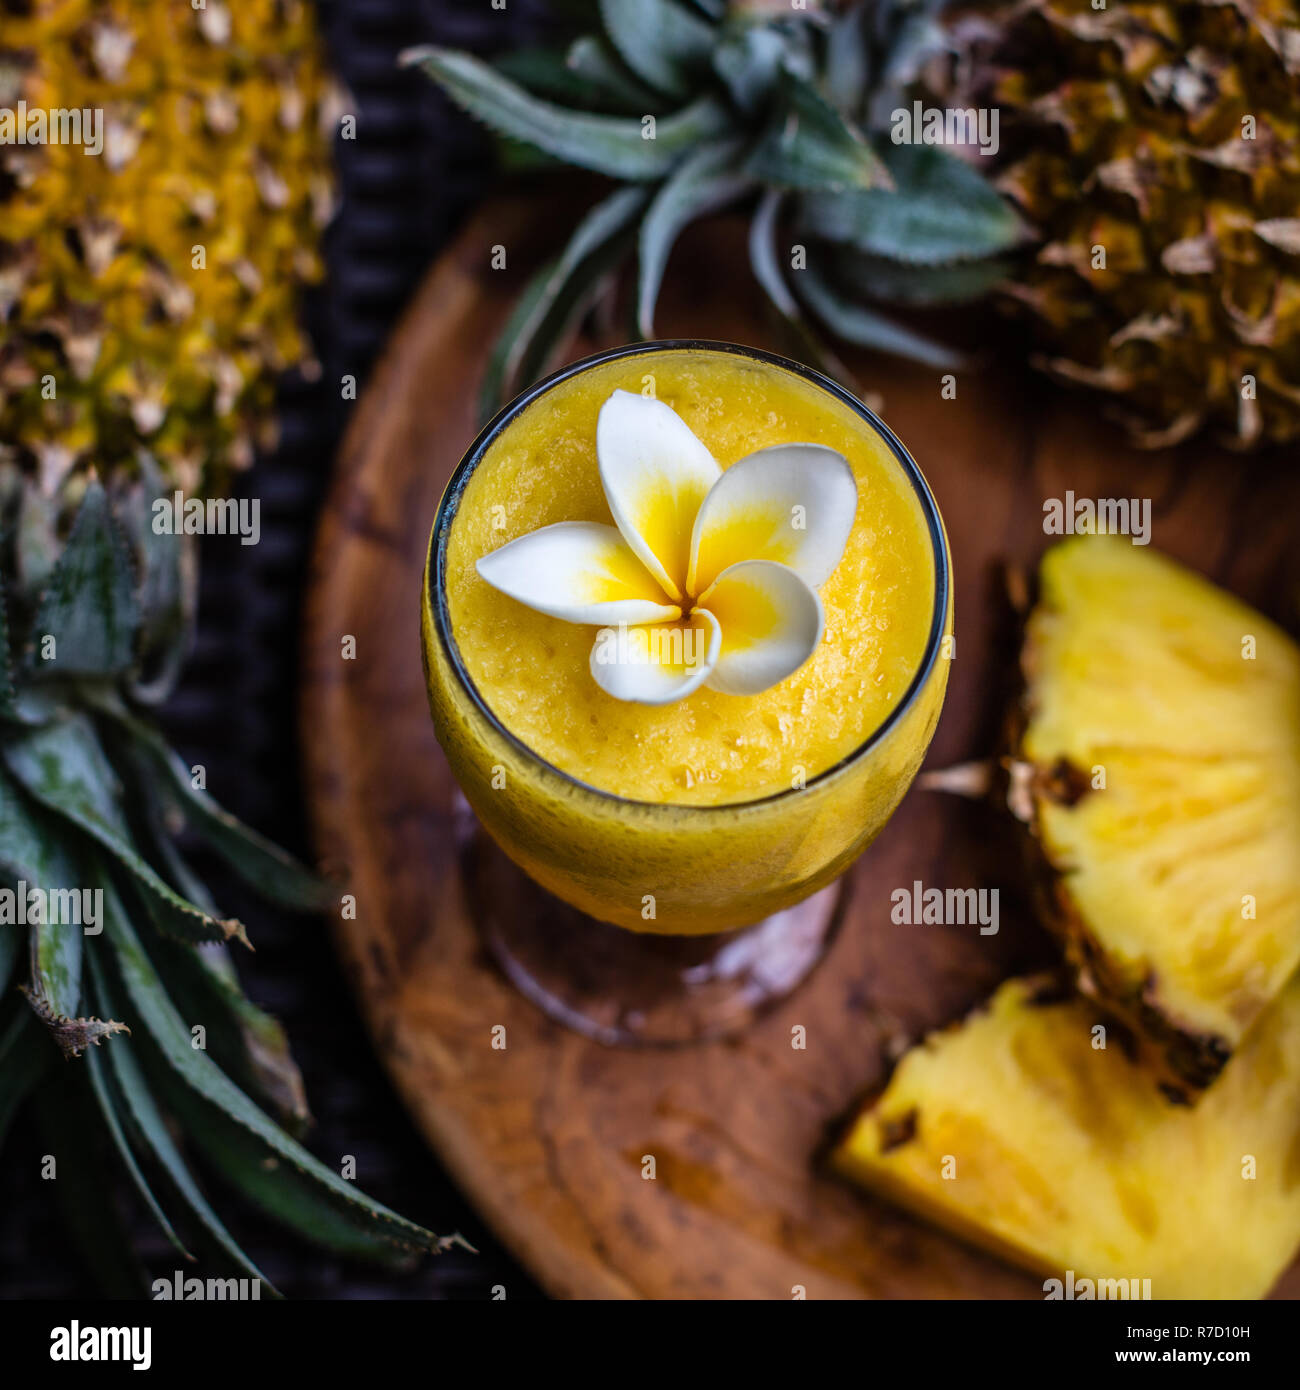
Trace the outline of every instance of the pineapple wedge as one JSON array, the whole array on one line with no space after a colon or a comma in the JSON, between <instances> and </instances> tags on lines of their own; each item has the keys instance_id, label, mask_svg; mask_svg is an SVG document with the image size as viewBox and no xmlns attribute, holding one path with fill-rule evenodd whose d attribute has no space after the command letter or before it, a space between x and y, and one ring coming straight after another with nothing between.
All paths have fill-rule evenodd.
<instances>
[{"instance_id":1,"label":"pineapple wedge","mask_svg":"<svg viewBox=\"0 0 1300 1390\"><path fill-rule=\"evenodd\" d=\"M1039 601L1029 620L1023 657L1025 695L1017 757L1012 765L1011 808L1028 822L1048 866L1046 917L1064 941L1081 989L1116 1010L1154 1049L1153 1058L1181 1094L1210 1083L1255 1019L1300 966L1300 650L1286 634L1249 607L1169 559L1117 537L1081 535L1050 550L1042 563Z\"/></svg>"},{"instance_id":2,"label":"pineapple wedge","mask_svg":"<svg viewBox=\"0 0 1300 1390\"><path fill-rule=\"evenodd\" d=\"M1050 976L1007 981L984 1009L904 1054L884 1092L860 1111L831 1158L838 1171L961 1236L1078 1291L1082 1280L1126 1282L1096 1286L1096 1297L1255 1298L1266 1294L1300 1245L1300 978L1291 984L1247 1036L1217 1082L1191 1108L1165 1099L1111 1031L1105 1049L1095 1047L1093 1029L1103 1020L1093 1004L1063 992Z\"/></svg>"}]
</instances>

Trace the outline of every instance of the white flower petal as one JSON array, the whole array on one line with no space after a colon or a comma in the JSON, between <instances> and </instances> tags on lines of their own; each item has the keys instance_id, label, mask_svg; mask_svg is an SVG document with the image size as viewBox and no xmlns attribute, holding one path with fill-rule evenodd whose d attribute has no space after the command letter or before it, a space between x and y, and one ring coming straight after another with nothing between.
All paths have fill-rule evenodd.
<instances>
[{"instance_id":1,"label":"white flower petal","mask_svg":"<svg viewBox=\"0 0 1300 1390\"><path fill-rule=\"evenodd\" d=\"M820 597L795 571L780 563L763 560L747 560L728 567L702 597L699 604L714 615L722 631L721 652L707 684L713 689L736 695L756 694L780 682L800 667L814 653L823 633L824 619Z\"/></svg>"},{"instance_id":2,"label":"white flower petal","mask_svg":"<svg viewBox=\"0 0 1300 1390\"><path fill-rule=\"evenodd\" d=\"M560 522L521 536L478 560L477 571L487 583L535 610L570 622L601 624L662 622L680 617L681 609L669 601L614 527L594 522Z\"/></svg>"},{"instance_id":3,"label":"white flower petal","mask_svg":"<svg viewBox=\"0 0 1300 1390\"><path fill-rule=\"evenodd\" d=\"M602 406L597 421L597 450L601 480L614 520L627 542L672 598L683 597L695 517L708 491L722 474L708 450L669 405L652 398L617 389Z\"/></svg>"},{"instance_id":4,"label":"white flower petal","mask_svg":"<svg viewBox=\"0 0 1300 1390\"><path fill-rule=\"evenodd\" d=\"M815 588L823 584L838 564L855 520L858 493L855 478L845 458L835 450L817 444L795 443L772 446L754 452L727 469L705 498L694 523L688 579L688 592L699 593L729 566L748 559L763 559L786 564Z\"/></svg>"},{"instance_id":5,"label":"white flower petal","mask_svg":"<svg viewBox=\"0 0 1300 1390\"><path fill-rule=\"evenodd\" d=\"M709 611L699 610L683 621L652 626L608 627L599 632L590 659L592 675L601 688L617 699L647 704L666 704L685 698L706 682L718 658L722 637L717 620Z\"/></svg>"}]
</instances>

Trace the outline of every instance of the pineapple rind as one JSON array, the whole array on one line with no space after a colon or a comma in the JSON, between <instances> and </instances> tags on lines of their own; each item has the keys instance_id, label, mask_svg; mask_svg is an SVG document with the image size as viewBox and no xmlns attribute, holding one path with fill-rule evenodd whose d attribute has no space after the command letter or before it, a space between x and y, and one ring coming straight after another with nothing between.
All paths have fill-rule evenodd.
<instances>
[{"instance_id":1,"label":"pineapple rind","mask_svg":"<svg viewBox=\"0 0 1300 1390\"><path fill-rule=\"evenodd\" d=\"M1044 243L1012 292L1038 329L1043 367L1058 378L1102 392L1142 446L1164 447L1206 426L1239 449L1300 438L1300 284L1291 237L1300 193L1300 15L1293 0L1241 3L1199 0L1101 6L1090 0L1011 0L976 29L976 48L957 69L965 76L951 103L1000 108L1010 163L999 184L1041 234Z\"/></svg>"},{"instance_id":2,"label":"pineapple rind","mask_svg":"<svg viewBox=\"0 0 1300 1390\"><path fill-rule=\"evenodd\" d=\"M862 1109L831 1157L836 1170L943 1227L1047 1278L1150 1280L1151 1298L1262 1298L1300 1247L1300 978L1262 1016L1212 1087L1191 1108L1165 1099L1110 1029L1104 1049L1094 1046L1094 1029L1106 1019L1085 999L1055 995L1041 1003L1042 978L1012 979L962 1025L931 1036L901 1059L883 1093Z\"/></svg>"},{"instance_id":3,"label":"pineapple rind","mask_svg":"<svg viewBox=\"0 0 1300 1390\"><path fill-rule=\"evenodd\" d=\"M268 423L274 373L309 356L296 314L299 287L320 278L319 230L332 205L327 126L335 117L335 92L324 72L311 8L302 0L210 0L200 9L164 0L36 0L0 11L0 105L103 111L103 151L94 156L75 143L0 146L0 437L38 465L47 491L79 460L90 459L103 471L147 449L179 486L196 489L207 466L245 466Z\"/></svg>"},{"instance_id":4,"label":"pineapple rind","mask_svg":"<svg viewBox=\"0 0 1300 1390\"><path fill-rule=\"evenodd\" d=\"M1300 966L1300 649L1260 614L1168 559L1115 537L1088 536L1061 543L1043 560L1040 602L1029 622L1025 653L1026 713L1019 756L1035 769L1033 830L1053 876L1047 918L1064 939L1083 988L1104 999L1158 1047L1172 1074L1194 1087L1209 1082L1252 1022ZM1071 767L1082 795L1060 798L1049 771ZM1105 788L1092 788L1099 768Z\"/></svg>"}]
</instances>

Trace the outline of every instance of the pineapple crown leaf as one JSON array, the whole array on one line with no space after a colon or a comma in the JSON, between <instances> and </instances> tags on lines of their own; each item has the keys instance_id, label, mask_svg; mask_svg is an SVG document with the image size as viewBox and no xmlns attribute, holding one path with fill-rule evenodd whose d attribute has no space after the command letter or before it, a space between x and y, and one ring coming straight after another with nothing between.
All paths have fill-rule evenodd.
<instances>
[{"instance_id":1,"label":"pineapple crown leaf","mask_svg":"<svg viewBox=\"0 0 1300 1390\"><path fill-rule=\"evenodd\" d=\"M16 885L14 892L28 893L35 887L49 894L75 892L83 877L68 847L58 834L55 821L30 802L8 774L0 770L0 865L6 878ZM74 1018L80 1001L83 933L51 919L52 913L41 912L29 928L30 986L24 986L32 1006L49 1028L66 1057L73 1034L55 1027L56 1022ZM15 926L5 933L16 945L21 937Z\"/></svg>"},{"instance_id":2,"label":"pineapple crown leaf","mask_svg":"<svg viewBox=\"0 0 1300 1390\"><path fill-rule=\"evenodd\" d=\"M155 1048L147 1075L172 1112L179 1118L194 1146L214 1171L250 1202L299 1235L343 1255L391 1267L406 1267L415 1249L442 1250L445 1240L425 1231L425 1239L393 1238L386 1218L371 1213L369 1199L345 1206L334 1191L324 1189L315 1175L274 1155L258 1137L211 1105L161 1061Z\"/></svg>"},{"instance_id":3,"label":"pineapple crown leaf","mask_svg":"<svg viewBox=\"0 0 1300 1390\"><path fill-rule=\"evenodd\" d=\"M0 997L7 991L22 949L23 943L20 934L16 929L0 931ZM3 1045L0 1043L0 1060L3 1060Z\"/></svg>"},{"instance_id":4,"label":"pineapple crown leaf","mask_svg":"<svg viewBox=\"0 0 1300 1390\"><path fill-rule=\"evenodd\" d=\"M602 23L613 45L629 68L643 81L669 98L680 101L687 97L700 74L709 67L715 36L715 27L673 0L600 0L599 6Z\"/></svg>"},{"instance_id":5,"label":"pineapple crown leaf","mask_svg":"<svg viewBox=\"0 0 1300 1390\"><path fill-rule=\"evenodd\" d=\"M781 272L776 246L776 224L785 195L779 190L771 189L762 194L750 223L748 242L748 253L752 272L786 330L795 341L803 358L856 393L858 387L848 369L804 320L800 307Z\"/></svg>"},{"instance_id":6,"label":"pineapple crown leaf","mask_svg":"<svg viewBox=\"0 0 1300 1390\"><path fill-rule=\"evenodd\" d=\"M772 27L748 24L729 26L723 33L713 53L712 64L715 73L725 86L733 103L746 116L752 118L761 115L768 105L784 68L791 61L788 38Z\"/></svg>"},{"instance_id":7,"label":"pineapple crown leaf","mask_svg":"<svg viewBox=\"0 0 1300 1390\"><path fill-rule=\"evenodd\" d=\"M160 938L155 944L155 957L173 998L186 1016L207 1018L215 1052L230 1076L251 1096L257 1096L291 1134L300 1139L312 1122L301 1074L292 1058L287 1035L281 1023L243 995L227 948L214 945L196 949Z\"/></svg>"},{"instance_id":8,"label":"pineapple crown leaf","mask_svg":"<svg viewBox=\"0 0 1300 1390\"><path fill-rule=\"evenodd\" d=\"M1005 282L1012 274L1013 262L1006 257L938 265L902 264L890 258L862 253L851 246L836 247L831 256L836 283L857 291L862 297L925 307L966 303L983 298Z\"/></svg>"},{"instance_id":9,"label":"pineapple crown leaf","mask_svg":"<svg viewBox=\"0 0 1300 1390\"><path fill-rule=\"evenodd\" d=\"M114 1113L115 1094L120 1094L142 1146L166 1174L186 1206L236 1268L266 1285L274 1297L280 1295L235 1241L199 1189L169 1129L136 1056L134 1044L120 1044L109 1050L113 1087L105 1089L105 1116L111 1133L116 1128L109 1117ZM92 956L92 974L95 992L119 1007L103 964ZM128 1170L134 1178L140 1169L128 1147ZM158 1206L146 1183L143 1191L147 1204ZM172 1229L164 1216L164 1230Z\"/></svg>"},{"instance_id":10,"label":"pineapple crown leaf","mask_svg":"<svg viewBox=\"0 0 1300 1390\"><path fill-rule=\"evenodd\" d=\"M10 644L10 633L8 613L7 588L2 571L0 571L0 719L14 718L16 711L16 690ZM7 548L4 540L0 539L0 554Z\"/></svg>"},{"instance_id":11,"label":"pineapple crown leaf","mask_svg":"<svg viewBox=\"0 0 1300 1390\"><path fill-rule=\"evenodd\" d=\"M128 1125L143 1133L143 1128L136 1117L146 1107L136 1097L128 1098L121 1095L109 1074L111 1070L120 1076L121 1065L128 1054L126 1043L118 1043L109 1053L113 1064L107 1066L97 1050L87 1054L87 1074L93 1094L113 1144L132 1182L169 1242L186 1261L192 1262L195 1257L185 1246L155 1195L134 1153L126 1132Z\"/></svg>"},{"instance_id":12,"label":"pineapple crown leaf","mask_svg":"<svg viewBox=\"0 0 1300 1390\"><path fill-rule=\"evenodd\" d=\"M643 84L623 61L610 43L598 36L588 35L574 40L564 57L564 65L575 77L588 83L597 95L597 104L603 103L620 112L639 115L660 110L663 104L662 99L653 89Z\"/></svg>"},{"instance_id":13,"label":"pineapple crown leaf","mask_svg":"<svg viewBox=\"0 0 1300 1390\"><path fill-rule=\"evenodd\" d=\"M805 233L907 266L933 266L980 260L1006 253L1026 238L1027 230L1012 207L971 167L939 146L889 146L883 156L896 190L893 195L871 190L838 196L812 192L800 200L797 224Z\"/></svg>"},{"instance_id":14,"label":"pineapple crown leaf","mask_svg":"<svg viewBox=\"0 0 1300 1390\"><path fill-rule=\"evenodd\" d=\"M480 409L485 418L493 413L506 382L538 376L545 370L552 349L563 338L576 312L585 311L587 298L602 276L620 262L631 240L631 229L650 201L651 189L638 184L616 190L583 217L561 256L543 266L526 287L490 356L480 397Z\"/></svg>"},{"instance_id":15,"label":"pineapple crown leaf","mask_svg":"<svg viewBox=\"0 0 1300 1390\"><path fill-rule=\"evenodd\" d=\"M654 337L654 309L672 247L684 226L743 197L756 186L755 176L739 161L742 143L734 140L708 145L684 161L663 184L642 220L639 237L639 277L637 301L637 327L643 338Z\"/></svg>"},{"instance_id":16,"label":"pineapple crown leaf","mask_svg":"<svg viewBox=\"0 0 1300 1390\"><path fill-rule=\"evenodd\" d=\"M541 98L564 107L621 115L640 115L661 110L663 98L640 82L624 64L609 44L594 36L585 36L574 41L566 52L551 48L528 48L509 50L492 58L491 65L498 74Z\"/></svg>"},{"instance_id":17,"label":"pineapple crown leaf","mask_svg":"<svg viewBox=\"0 0 1300 1390\"><path fill-rule=\"evenodd\" d=\"M99 1045L101 1039L120 1033L129 1033L129 1028L123 1022L89 1017L69 1017L60 1013L45 994L37 987L22 985L20 989L38 1018L43 1024L65 1058L69 1060L79 1057L86 1048Z\"/></svg>"},{"instance_id":18,"label":"pineapple crown leaf","mask_svg":"<svg viewBox=\"0 0 1300 1390\"><path fill-rule=\"evenodd\" d=\"M29 645L29 659L35 672L74 677L109 677L123 674L133 663L135 634L140 615L130 550L120 525L111 513L106 491L94 478L87 485L67 539L40 600L30 635L35 642L52 642L53 659L47 661Z\"/></svg>"},{"instance_id":19,"label":"pineapple crown leaf","mask_svg":"<svg viewBox=\"0 0 1300 1390\"><path fill-rule=\"evenodd\" d=\"M49 1153L57 1154L62 1215L72 1240L106 1295L116 1298L138 1298L144 1294L144 1273L129 1244L114 1195L115 1166L109 1157L106 1131L82 1066L53 1066L54 1054L46 1038L38 1037L47 1058L42 1085L33 1088L31 1098L38 1130Z\"/></svg>"},{"instance_id":20,"label":"pineapple crown leaf","mask_svg":"<svg viewBox=\"0 0 1300 1390\"><path fill-rule=\"evenodd\" d=\"M140 785L164 790L192 830L263 898L284 907L300 911L320 910L334 904L338 887L306 868L287 853L227 812L205 789L197 788L187 767L155 729L127 712L121 702L98 698L94 706L112 721L123 741L123 760L135 770Z\"/></svg>"},{"instance_id":21,"label":"pineapple crown leaf","mask_svg":"<svg viewBox=\"0 0 1300 1390\"><path fill-rule=\"evenodd\" d=\"M811 264L798 276L797 283L807 307L839 337L858 346L910 359L943 371L955 371L969 365L966 355L951 349L879 312L843 299L818 267Z\"/></svg>"},{"instance_id":22,"label":"pineapple crown leaf","mask_svg":"<svg viewBox=\"0 0 1300 1390\"><path fill-rule=\"evenodd\" d=\"M831 194L876 188L892 191L893 181L886 167L862 135L806 79L787 70L782 72L777 82L783 96L750 157L748 170L762 182L780 187L824 191Z\"/></svg>"},{"instance_id":23,"label":"pineapple crown leaf","mask_svg":"<svg viewBox=\"0 0 1300 1390\"><path fill-rule=\"evenodd\" d=\"M105 936L111 944L127 1003L149 1039L161 1068L203 1104L193 1108L194 1116L216 1114L243 1132L244 1141L255 1141L264 1158L273 1157L311 1183L312 1190L346 1216L360 1222L393 1245L409 1249L438 1250L438 1237L362 1194L302 1148L234 1084L207 1053L193 1048L190 1032L172 1004L109 879L104 874ZM205 1131L204 1123L189 1126L196 1135ZM170 1093L173 1104L177 1092Z\"/></svg>"},{"instance_id":24,"label":"pineapple crown leaf","mask_svg":"<svg viewBox=\"0 0 1300 1390\"><path fill-rule=\"evenodd\" d=\"M145 900L158 930L186 941L237 939L250 945L241 922L209 916L176 893L141 856L132 840L118 797L116 774L105 755L89 719L84 714L69 713L33 729L26 730L4 742L3 757L7 769L32 798L105 849L146 891Z\"/></svg>"},{"instance_id":25,"label":"pineapple crown leaf","mask_svg":"<svg viewBox=\"0 0 1300 1390\"><path fill-rule=\"evenodd\" d=\"M21 999L18 991L12 991L5 1000L9 1015L0 1029L0 1143L2 1143L15 1113L26 1097L37 1085L54 1059L54 1052L34 1013ZM0 933L0 982L12 971L18 954L19 932L11 929ZM5 969L3 955L6 942L11 943L13 958Z\"/></svg>"},{"instance_id":26,"label":"pineapple crown leaf","mask_svg":"<svg viewBox=\"0 0 1300 1390\"><path fill-rule=\"evenodd\" d=\"M642 120L574 112L541 100L471 55L425 46L404 52L400 60L406 65L418 64L469 112L502 135L535 146L567 163L626 180L660 179L698 142L724 132L730 123L725 107L711 94L656 122L654 138L648 138Z\"/></svg>"},{"instance_id":27,"label":"pineapple crown leaf","mask_svg":"<svg viewBox=\"0 0 1300 1390\"><path fill-rule=\"evenodd\" d=\"M197 568L193 538L179 533L175 528L154 526L155 504L161 499L170 500L170 489L152 458L142 454L138 460L138 477L128 485L114 489L114 513L131 546L139 576L137 590L139 617L135 647L136 665L127 675L127 686L134 700L156 705L171 692L188 648L195 617Z\"/></svg>"},{"instance_id":28,"label":"pineapple crown leaf","mask_svg":"<svg viewBox=\"0 0 1300 1390\"><path fill-rule=\"evenodd\" d=\"M928 58L952 46L937 20L947 0L907 0L790 12L783 4L687 4L685 0L602 0L599 10L605 33L575 40L563 60L534 53L505 57L492 68L467 54L428 48L407 52L455 101L511 143L521 142L551 157L625 181L659 185L641 215L636 323L643 337L653 332L654 307L675 238L688 223L751 196L784 189L800 195L794 209L816 282L792 293L776 246L778 202L765 201L761 233L751 238L751 262L761 286L803 348L841 379L848 375L802 321L801 303L833 331L853 342L935 363L958 360L941 346L867 308L862 300L924 305L970 300L1005 277L1004 257L1026 239L1026 227L1000 193L959 157L933 146L898 147L885 138L886 127ZM507 326L507 339L491 356L479 399L483 417L541 373L558 343L619 259L625 223L604 239L598 235L613 213L603 204L576 229L568 248L531 280ZM930 273L987 259L996 263L984 274ZM846 247L872 259L863 267L845 256ZM884 261L896 262L895 273L870 273Z\"/></svg>"}]
</instances>

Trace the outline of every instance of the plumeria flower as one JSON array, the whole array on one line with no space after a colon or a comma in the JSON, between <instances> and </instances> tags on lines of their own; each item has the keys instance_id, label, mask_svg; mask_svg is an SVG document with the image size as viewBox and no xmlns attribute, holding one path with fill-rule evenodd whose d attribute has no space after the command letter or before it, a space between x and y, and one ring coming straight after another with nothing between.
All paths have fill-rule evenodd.
<instances>
[{"instance_id":1,"label":"plumeria flower","mask_svg":"<svg viewBox=\"0 0 1300 1390\"><path fill-rule=\"evenodd\" d=\"M754 695L787 678L812 655L823 633L824 617L818 591L840 560L856 515L857 485L842 454L812 443L781 444L756 451L724 471L676 412L656 399L618 390L604 403L598 416L596 442L601 481L615 525L581 521L556 523L519 537L477 561L479 575L498 590L546 615L601 628L591 654L591 674L604 691L617 698L654 705L680 700L704 686L735 695Z\"/></svg>"}]
</instances>

